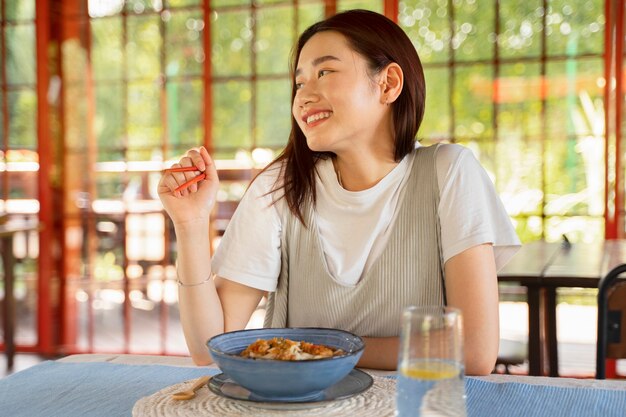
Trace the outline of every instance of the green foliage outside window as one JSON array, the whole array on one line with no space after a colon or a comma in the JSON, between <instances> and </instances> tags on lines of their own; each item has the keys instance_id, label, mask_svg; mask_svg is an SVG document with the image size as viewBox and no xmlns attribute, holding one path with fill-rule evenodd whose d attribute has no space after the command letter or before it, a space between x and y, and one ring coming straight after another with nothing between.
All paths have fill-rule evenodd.
<instances>
[{"instance_id":1,"label":"green foliage outside window","mask_svg":"<svg viewBox=\"0 0 626 417\"><path fill-rule=\"evenodd\" d=\"M427 83L427 109L418 137L426 144L441 141L458 142L472 148L491 176L524 241L545 237L556 240L563 233L584 241L602 237L604 156L603 69L604 1L549 0L544 11L542 0L514 0L498 3L473 0L400 0L398 20L418 50L424 66ZM90 132L96 140L97 162L171 159L204 141L205 126L208 122L217 159L233 159L238 152L264 147L277 151L285 145L290 127L290 102L289 55L298 33L323 17L325 4L320 0L300 1L297 6L282 1L262 0L253 7L244 0L213 0L208 22L200 0L170 0L164 3L147 0L108 2L108 9L90 9L88 55L83 40L69 39L63 46L63 99L74 106L66 111L64 139L69 151L84 152ZM8 120L9 144L11 148L36 149L35 30L35 2L31 0L4 1L5 25ZM360 7L383 12L383 1L343 0L337 2L337 11ZM211 60L212 120L205 120L205 60ZM211 51L204 51L204 35L210 26ZM93 83L92 96L86 88L86 73Z\"/></svg>"},{"instance_id":2,"label":"green foliage outside window","mask_svg":"<svg viewBox=\"0 0 626 417\"><path fill-rule=\"evenodd\" d=\"M68 215L73 228L75 216L86 214L91 203L103 203L99 212L81 217L82 253L75 260L80 266L77 280L91 280L115 288L119 298L122 281L146 290L152 282L173 281L175 274L162 264L174 259L175 245L167 239L167 259L150 251L154 259L131 253L149 242L164 249L165 221L127 212L135 209L160 210L154 191L163 159L176 159L189 148L203 143L208 125L216 159L231 159L262 147L277 152L285 145L289 133L291 81L288 71L289 55L299 33L324 17L326 3L322 0L257 0L210 0L211 13L205 15L203 0L115 0L78 2L76 13L66 19L80 35L67 39L59 46L62 79L53 79L46 97L36 97L35 0L4 0L0 18L8 24L3 25L5 84L0 95L7 108L8 118L0 117L0 131L9 133L0 148L0 163L37 161L37 100L46 100L63 114L50 113L51 129L62 134L63 157L70 161L71 172L85 177L73 178L64 204L75 199L83 205ZM471 149L491 176L522 241L538 239L558 240L565 233L572 242L603 238L604 155L603 64L605 19L603 0L548 0L544 11L544 0L403 0L398 3L398 20L418 50L424 66L427 85L427 110L418 136L423 143L456 142ZM0 199L37 199L36 172L0 172L0 177L7 186ZM383 0L337 0L337 11L360 7L383 13ZM18 275L35 268L32 259L18 265ZM211 92L210 102L205 104L207 81ZM211 45L205 49L206 30L210 32ZM211 120L205 120L206 109L211 108ZM86 292L77 291L69 296L83 297ZM131 290L131 298L141 291Z\"/></svg>"},{"instance_id":3,"label":"green foliage outside window","mask_svg":"<svg viewBox=\"0 0 626 417\"><path fill-rule=\"evenodd\" d=\"M604 1L588 0L581 3L568 0L549 1L545 11L541 0L516 0L500 2L497 9L493 3L474 0L454 0L450 11L448 1L409 0L401 2L399 21L414 42L424 64L427 83L427 106L425 120L419 134L426 144L443 140L460 143L472 149L492 178L523 241L539 239L559 240L564 233L572 240L597 240L603 237L604 155L603 72Z\"/></svg>"}]
</instances>

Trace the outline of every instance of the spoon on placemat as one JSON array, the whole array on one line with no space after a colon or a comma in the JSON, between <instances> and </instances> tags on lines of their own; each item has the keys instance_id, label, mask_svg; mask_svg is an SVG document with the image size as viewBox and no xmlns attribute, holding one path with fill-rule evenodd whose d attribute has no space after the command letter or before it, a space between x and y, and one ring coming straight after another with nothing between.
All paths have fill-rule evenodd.
<instances>
[{"instance_id":1,"label":"spoon on placemat","mask_svg":"<svg viewBox=\"0 0 626 417\"><path fill-rule=\"evenodd\" d=\"M204 376L197 379L189 389L177 392L172 394L172 398L176 400L187 400L192 398L196 396L196 391L206 384L210 378L209 376Z\"/></svg>"}]
</instances>

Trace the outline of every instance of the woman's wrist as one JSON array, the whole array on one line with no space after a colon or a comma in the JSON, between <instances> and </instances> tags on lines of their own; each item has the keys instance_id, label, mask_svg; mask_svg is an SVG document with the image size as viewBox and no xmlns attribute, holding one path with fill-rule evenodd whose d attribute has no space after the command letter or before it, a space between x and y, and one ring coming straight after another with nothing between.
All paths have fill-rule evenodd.
<instances>
[{"instance_id":1,"label":"woman's wrist","mask_svg":"<svg viewBox=\"0 0 626 417\"><path fill-rule=\"evenodd\" d=\"M178 278L177 279L178 286L184 288L196 287L207 283L212 279L211 275L209 274L204 280L196 282L189 282L191 283L184 282Z\"/></svg>"},{"instance_id":2,"label":"woman's wrist","mask_svg":"<svg viewBox=\"0 0 626 417\"><path fill-rule=\"evenodd\" d=\"M198 218L186 221L180 222L175 222L174 227L177 237L188 234L208 233L209 227L209 219L207 215L207 218Z\"/></svg>"}]
</instances>

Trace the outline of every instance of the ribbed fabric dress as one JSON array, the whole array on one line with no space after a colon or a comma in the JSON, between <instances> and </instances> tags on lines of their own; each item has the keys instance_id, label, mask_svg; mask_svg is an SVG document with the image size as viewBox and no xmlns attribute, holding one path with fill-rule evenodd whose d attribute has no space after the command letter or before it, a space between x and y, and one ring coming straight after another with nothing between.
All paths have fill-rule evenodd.
<instances>
[{"instance_id":1,"label":"ribbed fabric dress","mask_svg":"<svg viewBox=\"0 0 626 417\"><path fill-rule=\"evenodd\" d=\"M400 332L400 318L402 310L408 305L444 305L445 297L439 218L437 212L439 197L435 163L435 146L418 148L404 194L387 246L372 266L354 286L346 286L337 282L328 272L311 203L303 210L307 228L294 216L288 216L282 235L282 265L276 291L269 296L265 321L265 327L329 327L343 329L361 336L374 337L398 336Z\"/></svg>"}]
</instances>

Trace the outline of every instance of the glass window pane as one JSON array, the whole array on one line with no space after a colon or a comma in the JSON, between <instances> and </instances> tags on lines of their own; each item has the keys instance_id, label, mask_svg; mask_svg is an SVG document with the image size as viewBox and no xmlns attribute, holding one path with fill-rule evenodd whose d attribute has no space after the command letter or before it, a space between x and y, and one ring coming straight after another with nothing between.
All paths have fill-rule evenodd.
<instances>
[{"instance_id":1,"label":"glass window pane","mask_svg":"<svg viewBox=\"0 0 626 417\"><path fill-rule=\"evenodd\" d=\"M120 285L109 284L100 286L101 288L93 292L91 300L93 314L94 334L94 351L118 351L124 349L124 322L123 305L125 297Z\"/></svg>"},{"instance_id":2,"label":"glass window pane","mask_svg":"<svg viewBox=\"0 0 626 417\"><path fill-rule=\"evenodd\" d=\"M160 29L160 20L158 16L129 16L127 20L128 42L126 45L126 55L128 63L128 74L131 79L155 79L159 77L162 72L161 63L161 51L163 42Z\"/></svg>"},{"instance_id":3,"label":"glass window pane","mask_svg":"<svg viewBox=\"0 0 626 417\"><path fill-rule=\"evenodd\" d=\"M547 129L550 137L566 135L575 135L579 136L590 135L597 137L604 137L604 117L603 106L604 86L603 63L601 59L584 59L550 62L546 66L546 91Z\"/></svg>"},{"instance_id":4,"label":"glass window pane","mask_svg":"<svg viewBox=\"0 0 626 417\"><path fill-rule=\"evenodd\" d=\"M131 300L130 319L130 325L132 330L130 336L130 344L129 349L130 353L149 354L159 354L162 348L161 339L161 326L159 310L159 303L156 303L146 298L145 290L133 289L129 295ZM134 283L134 285L140 285L140 283Z\"/></svg>"},{"instance_id":5,"label":"glass window pane","mask_svg":"<svg viewBox=\"0 0 626 417\"><path fill-rule=\"evenodd\" d=\"M588 138L564 137L550 137L545 140L547 162L545 166L546 184L546 199L545 213L549 215L596 215L601 216L603 212L604 180L604 149L603 142Z\"/></svg>"},{"instance_id":6,"label":"glass window pane","mask_svg":"<svg viewBox=\"0 0 626 417\"><path fill-rule=\"evenodd\" d=\"M454 36L452 40L452 45L458 60L473 60L492 59L494 52L494 44L496 40L494 25L495 21L495 4L491 2L472 0L459 0L454 2Z\"/></svg>"},{"instance_id":7,"label":"glass window pane","mask_svg":"<svg viewBox=\"0 0 626 417\"><path fill-rule=\"evenodd\" d=\"M5 28L6 55L6 70L7 82L9 85L14 84L34 84L36 79L35 44L35 29L34 25L18 25L16 26L10 26Z\"/></svg>"},{"instance_id":8,"label":"glass window pane","mask_svg":"<svg viewBox=\"0 0 626 417\"><path fill-rule=\"evenodd\" d=\"M408 0L400 3L399 16L398 20L400 25L405 31L414 44L423 63L440 62L447 62L449 58L450 26L447 0L437 0L437 2L430 0Z\"/></svg>"},{"instance_id":9,"label":"glass window pane","mask_svg":"<svg viewBox=\"0 0 626 417\"><path fill-rule=\"evenodd\" d=\"M248 75L251 73L250 50L250 45L252 38L252 19L249 11L239 11L235 12L215 12L212 16L213 20L211 29L212 43L212 71L214 76L225 75L229 76L242 75Z\"/></svg>"},{"instance_id":10,"label":"glass window pane","mask_svg":"<svg viewBox=\"0 0 626 417\"><path fill-rule=\"evenodd\" d=\"M158 148L161 144L163 132L161 105L161 94L159 86L152 83L129 83L128 88L128 145L129 149L128 160L151 160L151 148ZM131 157L131 150L133 153Z\"/></svg>"},{"instance_id":11,"label":"glass window pane","mask_svg":"<svg viewBox=\"0 0 626 417\"><path fill-rule=\"evenodd\" d=\"M24 170L17 164L15 162L21 162L19 159L21 152L17 151L11 151L8 159L16 161L9 167L13 171L9 171L5 174L8 176L8 197L12 199L38 199L37 175L37 171ZM13 157L17 154L17 158Z\"/></svg>"},{"instance_id":12,"label":"glass window pane","mask_svg":"<svg viewBox=\"0 0 626 417\"><path fill-rule=\"evenodd\" d=\"M162 213L150 213L146 214L126 214L126 246L127 256L129 260L143 263L151 261L160 262L164 257L164 250L165 246L164 239L164 218ZM129 190L132 186L141 187L141 178L131 178L128 186ZM135 279L140 277L144 272L128 273L129 277Z\"/></svg>"},{"instance_id":13,"label":"glass window pane","mask_svg":"<svg viewBox=\"0 0 626 417\"><path fill-rule=\"evenodd\" d=\"M168 334L175 335L182 335L183 333L179 318L180 314L177 298L177 285L175 280L169 280L165 282L165 290L164 297L175 297L176 302L168 306L167 324ZM166 344L166 349L169 354L187 356L188 354L188 348L183 337L168 337L165 342Z\"/></svg>"},{"instance_id":14,"label":"glass window pane","mask_svg":"<svg viewBox=\"0 0 626 417\"><path fill-rule=\"evenodd\" d=\"M75 329L76 334L75 336L77 349L88 352L91 348L89 334L89 325L92 319L89 304L91 304L90 297L91 291L87 282L81 283L82 280L70 278L66 284L66 298L70 300L71 310L75 317L67 315L64 319L70 327ZM74 322L69 321L70 317L74 319Z\"/></svg>"},{"instance_id":15,"label":"glass window pane","mask_svg":"<svg viewBox=\"0 0 626 417\"><path fill-rule=\"evenodd\" d=\"M455 137L457 141L467 138L493 137L493 105L492 101L493 93L493 68L489 65L469 65L455 68L455 83L453 93L453 102L455 118Z\"/></svg>"},{"instance_id":16,"label":"glass window pane","mask_svg":"<svg viewBox=\"0 0 626 417\"><path fill-rule=\"evenodd\" d=\"M125 4L126 10L132 12L136 14L140 14L146 12L160 12L163 8L163 1L145 0L125 0L126 6Z\"/></svg>"},{"instance_id":17,"label":"glass window pane","mask_svg":"<svg viewBox=\"0 0 626 417\"><path fill-rule=\"evenodd\" d=\"M298 3L298 26L297 28L298 36L307 28L313 24L324 19L324 3L317 1L318 2L306 3Z\"/></svg>"},{"instance_id":18,"label":"glass window pane","mask_svg":"<svg viewBox=\"0 0 626 417\"><path fill-rule=\"evenodd\" d=\"M566 217L555 216L546 218L545 227L545 239L551 241L561 241L564 234L572 241L577 242L585 242L600 241L604 239L604 219L600 217L572 216Z\"/></svg>"},{"instance_id":19,"label":"glass window pane","mask_svg":"<svg viewBox=\"0 0 626 417\"><path fill-rule=\"evenodd\" d=\"M93 123L93 127L97 138L99 151L98 160L109 160L109 158L101 159L102 153L107 154L111 150L124 148L125 142L125 131L126 127L125 120L125 99L124 101L125 90L124 86L116 83L98 84L95 89L96 101L96 111Z\"/></svg>"},{"instance_id":20,"label":"glass window pane","mask_svg":"<svg viewBox=\"0 0 626 417\"><path fill-rule=\"evenodd\" d=\"M270 5L279 3L283 3L284 5L285 1L283 0L256 0L256 4L257 3L262 6L265 5ZM262 10L264 9L259 9L259 11ZM288 5L291 7L291 4Z\"/></svg>"},{"instance_id":21,"label":"glass window pane","mask_svg":"<svg viewBox=\"0 0 626 417\"><path fill-rule=\"evenodd\" d=\"M202 11L175 11L171 13L169 18L166 23L166 38L164 43L166 50L166 73L168 77L175 77L183 75L202 74L205 57L203 46L203 37L204 25Z\"/></svg>"},{"instance_id":22,"label":"glass window pane","mask_svg":"<svg viewBox=\"0 0 626 417\"><path fill-rule=\"evenodd\" d=\"M250 149L252 144L250 120L251 112L251 86L249 82L229 81L225 83L216 83L213 87L213 115L212 134L216 151L223 149L239 149L237 148Z\"/></svg>"},{"instance_id":23,"label":"glass window pane","mask_svg":"<svg viewBox=\"0 0 626 417\"><path fill-rule=\"evenodd\" d=\"M126 154L126 158L130 161L145 161L154 160L160 155L160 151L157 147L153 146L139 146L135 147L129 148ZM140 130L142 134L149 130L145 128Z\"/></svg>"},{"instance_id":24,"label":"glass window pane","mask_svg":"<svg viewBox=\"0 0 626 417\"><path fill-rule=\"evenodd\" d=\"M166 86L167 102L167 116L168 142L169 146L175 146L182 145L186 148L202 145L204 136L204 83L200 80L185 82L168 82Z\"/></svg>"},{"instance_id":25,"label":"glass window pane","mask_svg":"<svg viewBox=\"0 0 626 417\"><path fill-rule=\"evenodd\" d=\"M373 11L380 13L383 13L383 0L337 0L337 11L343 11L353 9L365 9Z\"/></svg>"},{"instance_id":26,"label":"glass window pane","mask_svg":"<svg viewBox=\"0 0 626 417\"><path fill-rule=\"evenodd\" d=\"M119 172L97 172L95 176L96 188L96 198L99 199L121 200L123 195L125 179ZM96 226L106 231L106 233L102 232L105 237L110 235L113 231L122 230L121 225L116 225L112 220L102 220L102 224Z\"/></svg>"},{"instance_id":27,"label":"glass window pane","mask_svg":"<svg viewBox=\"0 0 626 417\"><path fill-rule=\"evenodd\" d=\"M257 146L262 147L271 147L278 148L286 145L291 126L291 83L287 80L270 80L266 81L259 81L257 86L256 127Z\"/></svg>"},{"instance_id":28,"label":"glass window pane","mask_svg":"<svg viewBox=\"0 0 626 417\"><path fill-rule=\"evenodd\" d=\"M126 147L108 147L103 147L99 149L97 156L97 163L104 162L121 162L126 160Z\"/></svg>"},{"instance_id":29,"label":"glass window pane","mask_svg":"<svg viewBox=\"0 0 626 417\"><path fill-rule=\"evenodd\" d=\"M250 0L211 0L211 5L213 9L222 7L235 6L244 5L248 6L250 4ZM217 12L214 10L213 15Z\"/></svg>"},{"instance_id":30,"label":"glass window pane","mask_svg":"<svg viewBox=\"0 0 626 417\"><path fill-rule=\"evenodd\" d=\"M173 8L180 7L197 6L199 7L203 5L203 0L166 0L166 3L168 7ZM212 4L214 3L213 1Z\"/></svg>"},{"instance_id":31,"label":"glass window pane","mask_svg":"<svg viewBox=\"0 0 626 417\"><path fill-rule=\"evenodd\" d=\"M91 18L98 18L103 17L114 16L118 14L123 10L124 6L123 1L88 1L87 4L88 13Z\"/></svg>"},{"instance_id":32,"label":"glass window pane","mask_svg":"<svg viewBox=\"0 0 626 417\"><path fill-rule=\"evenodd\" d=\"M450 140L450 124L451 124L449 76L450 73L448 67L440 68L426 67L424 69L426 84L426 107L423 121L418 134L418 138L423 138L428 141L441 140Z\"/></svg>"},{"instance_id":33,"label":"glass window pane","mask_svg":"<svg viewBox=\"0 0 626 417\"><path fill-rule=\"evenodd\" d=\"M93 72L94 80L121 79L124 70L123 66L122 25L122 20L118 17L109 18L95 19L91 20L91 39L92 43L91 56Z\"/></svg>"},{"instance_id":34,"label":"glass window pane","mask_svg":"<svg viewBox=\"0 0 626 417\"><path fill-rule=\"evenodd\" d=\"M9 130L9 146L12 148L19 148L36 149L37 145L37 134L36 130L37 126L36 118L37 112L37 98L35 90L23 89L21 90L7 92L9 116L8 126Z\"/></svg>"},{"instance_id":35,"label":"glass window pane","mask_svg":"<svg viewBox=\"0 0 626 417\"><path fill-rule=\"evenodd\" d=\"M292 7L274 7L259 10L257 14L257 38L256 42L257 62L257 72L260 74L288 74L289 64L290 51L294 42L293 37L294 12Z\"/></svg>"},{"instance_id":36,"label":"glass window pane","mask_svg":"<svg viewBox=\"0 0 626 417\"><path fill-rule=\"evenodd\" d=\"M496 163L494 175L496 188L510 216L516 216L532 214L540 215L543 204L543 184L542 167L543 145L541 140L537 138L526 138L513 135L501 137L496 143Z\"/></svg>"},{"instance_id":37,"label":"glass window pane","mask_svg":"<svg viewBox=\"0 0 626 417\"><path fill-rule=\"evenodd\" d=\"M531 56L538 57L541 52L541 39L543 27L542 18L544 12L543 9L543 0L509 0L500 3L499 15L500 25L500 32L498 38L498 44L500 52L500 56L504 58L514 57Z\"/></svg>"},{"instance_id":38,"label":"glass window pane","mask_svg":"<svg viewBox=\"0 0 626 417\"><path fill-rule=\"evenodd\" d=\"M584 0L580 1L564 0L550 0L546 17L547 21L546 33L547 37L547 49L549 55L566 55L570 56L591 53L602 54L604 49L604 37L605 27L604 0Z\"/></svg>"},{"instance_id":39,"label":"glass window pane","mask_svg":"<svg viewBox=\"0 0 626 417\"><path fill-rule=\"evenodd\" d=\"M581 189L581 183L584 179L579 171L582 166L582 161L579 154L576 151L576 140L564 136L546 138L545 144L546 148L546 156L550 162L545 166L546 176L546 203L545 212L549 215L565 215L586 212L580 205L583 196L578 194Z\"/></svg>"},{"instance_id":40,"label":"glass window pane","mask_svg":"<svg viewBox=\"0 0 626 417\"><path fill-rule=\"evenodd\" d=\"M35 0L15 0L11 1L4 1L4 6L5 16L6 20L31 20L35 19Z\"/></svg>"},{"instance_id":41,"label":"glass window pane","mask_svg":"<svg viewBox=\"0 0 626 417\"><path fill-rule=\"evenodd\" d=\"M520 62L515 64L504 64L500 66L496 92L498 133L500 137L516 137L521 138L540 137L542 133L541 113L542 109L542 80L539 63L526 63Z\"/></svg>"},{"instance_id":42,"label":"glass window pane","mask_svg":"<svg viewBox=\"0 0 626 417\"><path fill-rule=\"evenodd\" d=\"M528 242L541 239L543 237L544 223L544 219L540 216L530 216L526 217L512 217L512 221L515 228L516 233L522 242Z\"/></svg>"}]
</instances>

